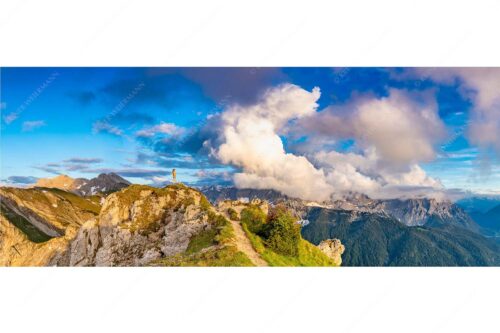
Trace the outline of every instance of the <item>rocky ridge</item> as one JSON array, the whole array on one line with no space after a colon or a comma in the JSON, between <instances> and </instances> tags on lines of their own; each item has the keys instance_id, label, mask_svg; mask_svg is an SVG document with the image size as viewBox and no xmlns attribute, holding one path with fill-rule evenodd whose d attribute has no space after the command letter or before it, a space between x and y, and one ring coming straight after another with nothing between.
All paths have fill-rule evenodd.
<instances>
[{"instance_id":1,"label":"rocky ridge","mask_svg":"<svg viewBox=\"0 0 500 333\"><path fill-rule=\"evenodd\" d=\"M88 221L79 231L75 238L71 243L66 262L59 263L72 266L140 266L160 258L180 253L187 249L191 237L201 231L213 227L207 211L200 206L201 194L188 188L182 189L157 189L138 185L134 185L129 188L109 195L102 207L99 217Z\"/></svg>"},{"instance_id":2,"label":"rocky ridge","mask_svg":"<svg viewBox=\"0 0 500 333\"><path fill-rule=\"evenodd\" d=\"M392 199L388 200L372 199L365 195L353 193L342 199L333 200L320 203L287 197L274 190L237 189L233 187L211 186L200 189L213 203L223 200L248 200L259 199L268 200L271 204L284 203L300 219L306 221L308 213L312 208L317 207L332 210L339 210L348 212L353 215L353 220L361 213L381 214L389 216L408 226L417 226L441 224L453 224L475 232L479 232L479 227L462 208L449 201L439 201L435 199L424 198L408 199Z\"/></svg>"},{"instance_id":3,"label":"rocky ridge","mask_svg":"<svg viewBox=\"0 0 500 333\"><path fill-rule=\"evenodd\" d=\"M0 266L124 266L163 265L252 266L252 261L238 249L232 225L198 191L180 184L161 188L139 185L129 186L104 198L94 197L83 197L55 188L0 188L1 215L0 220Z\"/></svg>"},{"instance_id":4,"label":"rocky ridge","mask_svg":"<svg viewBox=\"0 0 500 333\"><path fill-rule=\"evenodd\" d=\"M67 191L69 191L82 196L89 196L99 194L105 194L120 190L132 184L115 173L103 173L92 179L80 178L74 179L66 175L59 175L53 178L43 178L39 179L34 186L36 187L55 188L61 189Z\"/></svg>"},{"instance_id":5,"label":"rocky ridge","mask_svg":"<svg viewBox=\"0 0 500 333\"><path fill-rule=\"evenodd\" d=\"M0 224L0 266L28 266L53 265L65 251L68 243L76 234L79 228L88 220L97 216L100 208L98 202L83 198L71 193L56 189L34 189L0 188L0 201L1 205Z\"/></svg>"}]
</instances>

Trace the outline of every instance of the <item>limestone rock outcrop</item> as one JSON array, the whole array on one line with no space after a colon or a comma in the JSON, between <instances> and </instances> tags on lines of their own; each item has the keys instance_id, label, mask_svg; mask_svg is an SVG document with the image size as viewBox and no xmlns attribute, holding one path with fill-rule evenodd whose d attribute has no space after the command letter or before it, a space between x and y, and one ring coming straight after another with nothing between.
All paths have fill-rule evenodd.
<instances>
[{"instance_id":1,"label":"limestone rock outcrop","mask_svg":"<svg viewBox=\"0 0 500 333\"><path fill-rule=\"evenodd\" d=\"M1 206L0 223L0 266L37 266L52 265L61 260L61 256L66 252L67 244L76 234L81 225L98 214L100 207L98 203L80 197L74 194L55 189L49 190L34 189L0 188L0 202Z\"/></svg>"},{"instance_id":2,"label":"limestone rock outcrop","mask_svg":"<svg viewBox=\"0 0 500 333\"><path fill-rule=\"evenodd\" d=\"M200 193L190 188L180 186L159 189L138 185L133 185L123 190L112 194L107 197L100 214L96 219L90 220L82 226L75 238L70 244L68 250L67 262L61 261L59 265L82 266L139 266L147 264L156 259L180 253L186 250L192 236L203 230L211 227L208 215L209 206L199 203L204 199Z\"/></svg>"},{"instance_id":3,"label":"limestone rock outcrop","mask_svg":"<svg viewBox=\"0 0 500 333\"><path fill-rule=\"evenodd\" d=\"M339 239L329 239L321 242L318 246L319 249L329 257L335 261L335 263L339 266L341 265L342 261L341 255L344 253L345 249L344 245L343 245Z\"/></svg>"}]
</instances>

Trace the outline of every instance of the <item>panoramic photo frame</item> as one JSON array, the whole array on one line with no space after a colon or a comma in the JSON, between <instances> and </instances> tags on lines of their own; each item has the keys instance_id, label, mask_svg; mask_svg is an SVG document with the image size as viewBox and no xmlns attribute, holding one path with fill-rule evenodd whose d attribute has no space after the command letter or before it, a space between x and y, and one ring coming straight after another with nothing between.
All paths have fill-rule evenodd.
<instances>
[{"instance_id":1,"label":"panoramic photo frame","mask_svg":"<svg viewBox=\"0 0 500 333\"><path fill-rule=\"evenodd\" d=\"M498 113L500 76L499 68L365 67L63 67L2 67L0 266L335 266L500 266L500 118Z\"/></svg>"}]
</instances>

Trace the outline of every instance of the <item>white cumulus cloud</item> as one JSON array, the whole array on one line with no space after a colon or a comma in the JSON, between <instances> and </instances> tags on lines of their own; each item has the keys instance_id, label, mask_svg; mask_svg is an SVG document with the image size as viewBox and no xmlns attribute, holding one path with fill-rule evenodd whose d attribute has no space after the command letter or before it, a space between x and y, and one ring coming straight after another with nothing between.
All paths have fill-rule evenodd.
<instances>
[{"instance_id":1,"label":"white cumulus cloud","mask_svg":"<svg viewBox=\"0 0 500 333\"><path fill-rule=\"evenodd\" d=\"M441 191L442 186L439 181L429 177L416 162L431 160L436 155L433 146L446 132L432 103L414 103L400 92L392 91L388 98L365 98L348 112L336 114L331 109L317 112L320 90L316 87L310 92L289 83L268 90L256 104L250 106L230 105L220 116L220 129L219 145L212 149L212 154L223 163L233 165L242 170L234 175L235 186L243 188L274 189L292 197L321 201L354 192L364 193L372 197L396 197L428 194ZM360 153L343 153L332 150L310 151L299 156L285 150L282 137L301 128L311 137L318 135L332 139L353 137L362 149Z\"/></svg>"},{"instance_id":2,"label":"white cumulus cloud","mask_svg":"<svg viewBox=\"0 0 500 333\"><path fill-rule=\"evenodd\" d=\"M221 136L222 143L213 154L224 163L229 163L241 168L242 172L234 174L234 181L237 187L259 188L271 188L291 196L300 196L306 199L317 199L326 200L333 190L327 182L323 171L316 169L310 161L304 156L298 156L285 152L283 143L278 133L288 121L314 114L318 105L316 103L320 96L319 89L315 88L311 93L294 85L287 84L267 91L258 104L247 107L235 105L228 108L221 116L223 126Z\"/></svg>"},{"instance_id":3,"label":"white cumulus cloud","mask_svg":"<svg viewBox=\"0 0 500 333\"><path fill-rule=\"evenodd\" d=\"M438 116L436 103L428 93L413 98L406 93L392 88L387 97L377 98L370 96L360 97L346 105L330 107L318 113L316 117L311 117L298 122L296 128L302 134L322 137L328 141L335 139L354 139L359 146L364 149L374 147L379 157L386 162L401 165L432 160L436 157L435 145L446 138L446 132L445 125Z\"/></svg>"}]
</instances>

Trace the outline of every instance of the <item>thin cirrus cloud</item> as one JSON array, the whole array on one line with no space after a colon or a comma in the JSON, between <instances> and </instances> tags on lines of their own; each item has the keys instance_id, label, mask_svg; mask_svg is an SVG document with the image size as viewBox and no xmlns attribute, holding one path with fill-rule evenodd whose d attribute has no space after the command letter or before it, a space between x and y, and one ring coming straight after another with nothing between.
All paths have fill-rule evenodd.
<instances>
[{"instance_id":1,"label":"thin cirrus cloud","mask_svg":"<svg viewBox=\"0 0 500 333\"><path fill-rule=\"evenodd\" d=\"M109 173L115 173L119 175L124 177L139 178L147 178L157 176L162 176L169 175L168 171L164 169L152 169L130 168L117 169L113 168L100 168L96 169L89 169L83 170L83 172L92 174Z\"/></svg>"},{"instance_id":2,"label":"thin cirrus cloud","mask_svg":"<svg viewBox=\"0 0 500 333\"><path fill-rule=\"evenodd\" d=\"M37 177L27 176L11 176L6 179L2 180L7 184L18 185L28 185L36 183L36 182L38 179Z\"/></svg>"},{"instance_id":3,"label":"thin cirrus cloud","mask_svg":"<svg viewBox=\"0 0 500 333\"><path fill-rule=\"evenodd\" d=\"M38 165L32 167L34 168L48 173L55 174L61 174L66 171L82 171L88 169L93 165L103 163L104 159L98 158L71 157L73 158L66 159L60 162L55 162L47 163L43 165Z\"/></svg>"},{"instance_id":4,"label":"thin cirrus cloud","mask_svg":"<svg viewBox=\"0 0 500 333\"><path fill-rule=\"evenodd\" d=\"M105 121L98 121L93 124L92 129L92 133L96 134L99 133L107 133L116 136L122 136L125 134L124 131L117 126L112 125L109 123Z\"/></svg>"},{"instance_id":5,"label":"thin cirrus cloud","mask_svg":"<svg viewBox=\"0 0 500 333\"><path fill-rule=\"evenodd\" d=\"M61 172L58 167L52 167L44 165L38 166L33 166L33 168L38 170L43 171L50 174L57 175L61 174Z\"/></svg>"},{"instance_id":6,"label":"thin cirrus cloud","mask_svg":"<svg viewBox=\"0 0 500 333\"><path fill-rule=\"evenodd\" d=\"M46 125L45 121L41 120L38 120L34 121L27 121L23 122L22 127L22 131L25 132L29 132L44 126L46 126Z\"/></svg>"},{"instance_id":7,"label":"thin cirrus cloud","mask_svg":"<svg viewBox=\"0 0 500 333\"><path fill-rule=\"evenodd\" d=\"M62 162L68 163L72 163L89 164L102 163L103 161L103 159L99 158L86 158L72 157L74 158L67 159Z\"/></svg>"},{"instance_id":8,"label":"thin cirrus cloud","mask_svg":"<svg viewBox=\"0 0 500 333\"><path fill-rule=\"evenodd\" d=\"M176 125L172 123L166 123L162 122L160 124L150 127L144 129L136 132L135 135L139 137L148 138L154 137L154 136L159 134L175 136L184 134L185 129Z\"/></svg>"}]
</instances>

